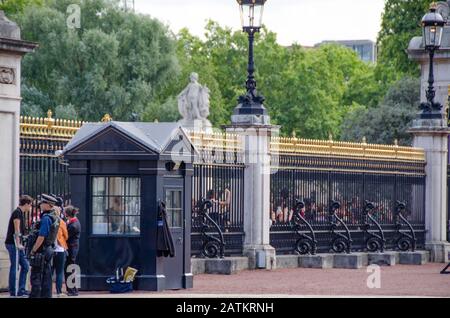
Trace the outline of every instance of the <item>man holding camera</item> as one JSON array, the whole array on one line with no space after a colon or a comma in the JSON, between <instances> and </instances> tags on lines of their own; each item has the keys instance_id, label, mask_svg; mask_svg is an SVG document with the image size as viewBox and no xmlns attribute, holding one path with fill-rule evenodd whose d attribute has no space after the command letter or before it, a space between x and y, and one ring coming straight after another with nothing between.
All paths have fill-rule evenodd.
<instances>
[{"instance_id":1,"label":"man holding camera","mask_svg":"<svg viewBox=\"0 0 450 318\"><path fill-rule=\"evenodd\" d=\"M41 213L40 218L40 222L35 234L37 238L30 253L31 277L31 282L32 288L30 298L52 298L52 260L55 250L55 243L59 229L60 219L54 208L58 201L54 196L43 194L39 203Z\"/></svg>"}]
</instances>

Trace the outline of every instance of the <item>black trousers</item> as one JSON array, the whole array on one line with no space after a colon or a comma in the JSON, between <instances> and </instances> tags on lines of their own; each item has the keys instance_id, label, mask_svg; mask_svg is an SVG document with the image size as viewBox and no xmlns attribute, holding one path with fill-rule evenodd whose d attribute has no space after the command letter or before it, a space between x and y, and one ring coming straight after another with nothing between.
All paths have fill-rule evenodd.
<instances>
[{"instance_id":1,"label":"black trousers","mask_svg":"<svg viewBox=\"0 0 450 318\"><path fill-rule=\"evenodd\" d=\"M31 267L31 275L30 279L32 288L31 289L31 293L30 298L52 298L52 267L51 262L45 261L43 267Z\"/></svg>"}]
</instances>

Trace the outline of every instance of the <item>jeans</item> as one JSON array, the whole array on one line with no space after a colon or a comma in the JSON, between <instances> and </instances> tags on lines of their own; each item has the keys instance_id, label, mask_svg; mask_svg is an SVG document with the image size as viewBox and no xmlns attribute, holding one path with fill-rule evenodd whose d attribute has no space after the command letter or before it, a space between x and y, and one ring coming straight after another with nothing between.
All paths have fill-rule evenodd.
<instances>
[{"instance_id":1,"label":"jeans","mask_svg":"<svg viewBox=\"0 0 450 318\"><path fill-rule=\"evenodd\" d=\"M64 252L56 252L54 255L53 264L53 268L56 274L56 290L57 294L61 294L62 292L62 286L64 279L64 272L66 257L66 253Z\"/></svg>"},{"instance_id":2,"label":"jeans","mask_svg":"<svg viewBox=\"0 0 450 318\"><path fill-rule=\"evenodd\" d=\"M16 276L16 250L15 245L11 244L5 244L7 250L8 250L10 261L11 267L10 265L9 280L9 291L11 296L15 296ZM29 270L29 264L26 258L24 251L19 251L18 255L19 267L20 265L19 286L18 295L24 294L26 290L26 282L27 274Z\"/></svg>"}]
</instances>

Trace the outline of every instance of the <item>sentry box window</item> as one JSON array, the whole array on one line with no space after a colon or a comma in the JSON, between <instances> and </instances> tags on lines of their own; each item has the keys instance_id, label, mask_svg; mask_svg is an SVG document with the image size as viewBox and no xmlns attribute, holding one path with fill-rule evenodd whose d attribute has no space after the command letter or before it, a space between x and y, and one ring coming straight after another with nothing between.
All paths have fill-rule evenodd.
<instances>
[{"instance_id":1,"label":"sentry box window","mask_svg":"<svg viewBox=\"0 0 450 318\"><path fill-rule=\"evenodd\" d=\"M114 236L121 235L140 235L141 188L140 178L128 177L92 177L92 235L110 235Z\"/></svg>"}]
</instances>

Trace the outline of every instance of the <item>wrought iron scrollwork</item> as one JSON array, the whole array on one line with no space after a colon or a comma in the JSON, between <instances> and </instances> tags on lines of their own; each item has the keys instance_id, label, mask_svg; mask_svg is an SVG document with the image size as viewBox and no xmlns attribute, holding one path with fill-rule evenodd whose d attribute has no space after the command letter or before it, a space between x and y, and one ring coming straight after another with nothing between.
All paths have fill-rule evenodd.
<instances>
[{"instance_id":1,"label":"wrought iron scrollwork","mask_svg":"<svg viewBox=\"0 0 450 318\"><path fill-rule=\"evenodd\" d=\"M450 274L450 271L447 270L450 268L450 263L448 264L447 264L445 268L439 273L442 274Z\"/></svg>"},{"instance_id":2,"label":"wrought iron scrollwork","mask_svg":"<svg viewBox=\"0 0 450 318\"><path fill-rule=\"evenodd\" d=\"M376 208L373 202L365 201L363 210L364 220L364 224L362 228L367 238L365 242L366 243L366 247L369 252L384 252L386 242L383 230L381 226L373 217L370 213ZM375 233L368 230L371 228L371 223L374 224L378 231L378 233Z\"/></svg>"},{"instance_id":3,"label":"wrought iron scrollwork","mask_svg":"<svg viewBox=\"0 0 450 318\"><path fill-rule=\"evenodd\" d=\"M351 249L352 241L350 232L348 227L345 223L336 213L337 210L340 209L341 205L338 201L332 201L329 208L330 220L330 231L332 236L331 247L333 251L337 253L341 253L345 252L347 253L351 253ZM336 230L339 224L340 224L344 227L345 231L344 233L338 232Z\"/></svg>"},{"instance_id":4,"label":"wrought iron scrollwork","mask_svg":"<svg viewBox=\"0 0 450 318\"><path fill-rule=\"evenodd\" d=\"M397 201L395 211L394 221L397 233L397 237L395 240L398 249L402 251L406 251L410 250L414 252L416 248L416 243L417 241L415 233L413 228L409 221L403 216L402 212L406 210L406 203L404 202ZM404 223L409 229L409 233L401 231Z\"/></svg>"},{"instance_id":5,"label":"wrought iron scrollwork","mask_svg":"<svg viewBox=\"0 0 450 318\"><path fill-rule=\"evenodd\" d=\"M203 245L202 246L202 253L204 257L209 258L224 258L225 248L224 238L223 233L219 226L209 215L208 211L212 206L211 200L202 199L199 203L197 207L198 211L198 216L201 222L201 233ZM217 235L209 234L209 228L210 228L209 224L211 224L217 232Z\"/></svg>"},{"instance_id":6,"label":"wrought iron scrollwork","mask_svg":"<svg viewBox=\"0 0 450 318\"><path fill-rule=\"evenodd\" d=\"M302 255L310 254L315 255L317 248L317 243L315 235L313 228L309 222L301 215L301 210L305 207L305 203L303 201L297 200L294 208L293 223L292 227L296 233L299 237L296 242L295 247L295 251ZM302 224L306 225L310 233L310 235L305 234L301 232L300 233Z\"/></svg>"}]
</instances>

